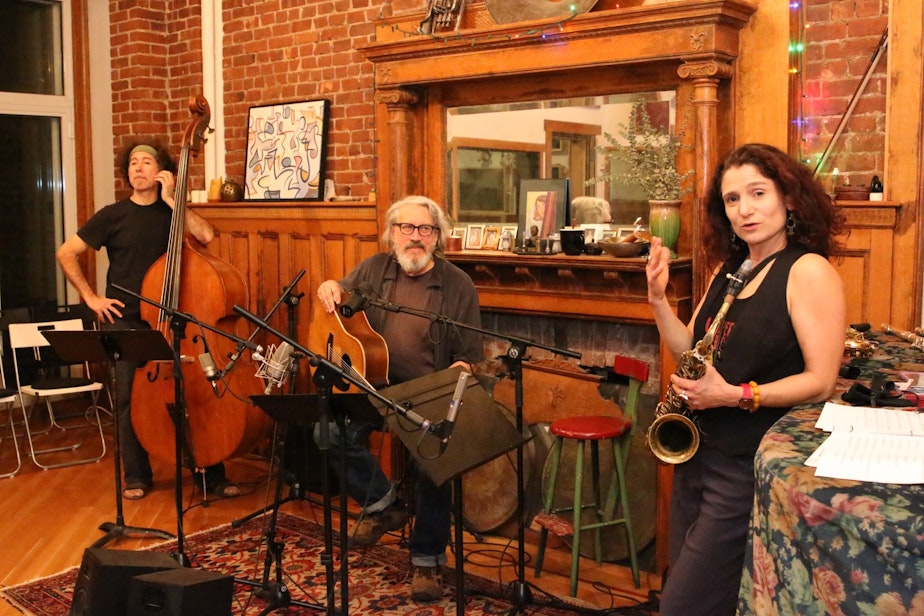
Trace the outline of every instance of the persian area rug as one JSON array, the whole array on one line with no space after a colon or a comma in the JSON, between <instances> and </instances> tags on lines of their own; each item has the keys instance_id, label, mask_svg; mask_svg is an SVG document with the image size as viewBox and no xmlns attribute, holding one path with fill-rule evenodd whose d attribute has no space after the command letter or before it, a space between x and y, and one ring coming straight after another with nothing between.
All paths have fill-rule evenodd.
<instances>
[{"instance_id":1,"label":"persian area rug","mask_svg":"<svg viewBox=\"0 0 924 616\"><path fill-rule=\"evenodd\" d=\"M393 548L374 546L363 550L351 550L349 564L349 614L409 614L435 616L455 614L454 570L444 570L445 595L441 603L419 604L410 599L408 553ZM326 566L320 561L324 550L324 532L321 526L309 520L281 512L277 519L276 541L283 544L283 578L291 599L307 603L313 607L291 606L274 610L273 614L320 614L326 610ZM264 520L257 518L235 529L228 525L190 535L184 540L184 551L194 567L233 576L237 580L250 580L259 585L263 577L266 548ZM1 590L3 597L23 613L35 616L68 616L77 573L76 567L58 574ZM493 596L503 596L497 584L479 576L466 574L465 613L491 615L509 613L511 603ZM262 613L268 605L255 596L255 586L235 581L232 614L250 616ZM550 616L561 616L574 611L528 606L529 613ZM170 541L148 548L168 553L176 550L176 541ZM339 606L341 589L339 583L335 588L335 603ZM275 581L276 568L270 569L269 581ZM340 562L334 558L335 573L339 573ZM339 556L339 548L335 545L335 556ZM340 537L335 533L335 544Z\"/></svg>"}]
</instances>

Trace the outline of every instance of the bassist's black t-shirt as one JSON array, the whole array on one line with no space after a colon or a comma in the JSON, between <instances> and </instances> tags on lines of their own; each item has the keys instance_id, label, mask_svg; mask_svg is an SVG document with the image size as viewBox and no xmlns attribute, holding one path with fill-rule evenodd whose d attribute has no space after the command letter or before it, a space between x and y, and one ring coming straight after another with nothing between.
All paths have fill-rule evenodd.
<instances>
[{"instance_id":1,"label":"bassist's black t-shirt","mask_svg":"<svg viewBox=\"0 0 924 616\"><path fill-rule=\"evenodd\" d=\"M140 318L139 300L113 288L114 283L139 293L144 277L150 267L167 249L173 210L161 199L148 206L137 205L128 198L107 206L92 216L76 234L96 251L106 247L109 264L107 279L106 296L124 302L126 307L121 310L125 319L131 320Z\"/></svg>"}]
</instances>

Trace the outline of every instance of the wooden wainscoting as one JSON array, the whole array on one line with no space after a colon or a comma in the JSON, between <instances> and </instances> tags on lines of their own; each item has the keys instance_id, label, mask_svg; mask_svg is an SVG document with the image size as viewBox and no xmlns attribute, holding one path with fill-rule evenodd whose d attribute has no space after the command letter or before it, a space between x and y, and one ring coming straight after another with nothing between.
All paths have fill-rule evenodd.
<instances>
[{"instance_id":1,"label":"wooden wainscoting","mask_svg":"<svg viewBox=\"0 0 924 616\"><path fill-rule=\"evenodd\" d=\"M304 269L305 273L293 290L293 294L304 294L297 305L295 338L301 342L307 341L312 302L319 283L331 278L341 279L362 260L379 251L376 204L367 202L219 202L190 205L215 227L216 238L209 247L210 251L228 261L242 272L249 285L249 310L262 318L266 317L299 272ZM288 333L289 307L285 303L277 309L269 320L270 325L282 332ZM248 337L255 328L241 318L238 335ZM255 339L258 343L279 343L276 339L260 332ZM307 380L308 370L302 365L301 378ZM307 391L307 382L299 384L299 391Z\"/></svg>"},{"instance_id":2,"label":"wooden wainscoting","mask_svg":"<svg viewBox=\"0 0 924 616\"><path fill-rule=\"evenodd\" d=\"M847 323L869 323L877 329L881 323L892 323L892 306L894 244L898 215L901 204L894 202L852 201L838 201L837 205L846 215L849 234L845 241L845 249L832 260L844 283L847 302ZM904 329L908 323L897 323Z\"/></svg>"}]
</instances>

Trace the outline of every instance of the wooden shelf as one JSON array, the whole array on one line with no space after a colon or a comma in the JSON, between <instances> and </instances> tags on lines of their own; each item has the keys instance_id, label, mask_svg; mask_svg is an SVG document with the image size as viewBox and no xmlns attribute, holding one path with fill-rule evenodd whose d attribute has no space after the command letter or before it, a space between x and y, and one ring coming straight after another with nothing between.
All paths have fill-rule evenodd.
<instances>
[{"instance_id":1,"label":"wooden shelf","mask_svg":"<svg viewBox=\"0 0 924 616\"><path fill-rule=\"evenodd\" d=\"M530 254L521 255L497 251L460 251L447 253L447 259L468 273L476 285L482 309L497 312L593 319L613 322L653 324L654 320L647 302L646 260L642 258L615 258L607 255L585 256ZM681 319L687 320L692 315L692 258L682 257L671 262L671 281L668 291L669 301Z\"/></svg>"}]
</instances>

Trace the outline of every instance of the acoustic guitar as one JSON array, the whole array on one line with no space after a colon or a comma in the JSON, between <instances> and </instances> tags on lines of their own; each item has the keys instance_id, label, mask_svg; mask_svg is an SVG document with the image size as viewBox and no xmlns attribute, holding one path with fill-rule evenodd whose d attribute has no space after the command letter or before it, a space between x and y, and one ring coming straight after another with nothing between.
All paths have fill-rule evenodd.
<instances>
[{"instance_id":1,"label":"acoustic guitar","mask_svg":"<svg viewBox=\"0 0 924 616\"><path fill-rule=\"evenodd\" d=\"M387 345L383 337L371 327L364 312L357 312L350 318L343 317L338 310L328 313L320 301L313 301L312 317L309 329L308 345L311 350L322 355L349 374L362 380L375 389L388 385L389 358ZM363 393L354 385L348 382L336 388L346 393ZM349 298L349 293L344 293L340 304L345 304Z\"/></svg>"}]
</instances>

